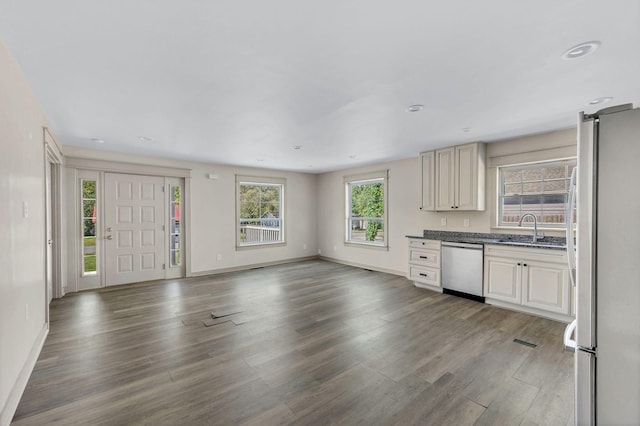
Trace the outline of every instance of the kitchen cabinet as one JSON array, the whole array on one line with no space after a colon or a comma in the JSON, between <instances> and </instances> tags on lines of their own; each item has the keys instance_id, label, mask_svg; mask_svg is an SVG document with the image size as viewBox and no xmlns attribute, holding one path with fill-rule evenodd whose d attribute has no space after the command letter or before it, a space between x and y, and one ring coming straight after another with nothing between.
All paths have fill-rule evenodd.
<instances>
[{"instance_id":1,"label":"kitchen cabinet","mask_svg":"<svg viewBox=\"0 0 640 426\"><path fill-rule=\"evenodd\" d=\"M549 311L565 314L570 314L570 305L569 307L570 294L568 272L568 268L557 264L526 260L523 262L522 299L522 305Z\"/></svg>"},{"instance_id":2,"label":"kitchen cabinet","mask_svg":"<svg viewBox=\"0 0 640 426\"><path fill-rule=\"evenodd\" d=\"M488 297L513 303L520 304L521 300L521 281L520 262L514 259L489 256L485 256L484 263L484 275L485 297Z\"/></svg>"},{"instance_id":3,"label":"kitchen cabinet","mask_svg":"<svg viewBox=\"0 0 640 426\"><path fill-rule=\"evenodd\" d=\"M432 290L442 292L440 271L441 269L441 242L436 240L429 240L414 238L409 238L409 254L408 279L412 280L415 286Z\"/></svg>"},{"instance_id":4,"label":"kitchen cabinet","mask_svg":"<svg viewBox=\"0 0 640 426\"><path fill-rule=\"evenodd\" d=\"M471 143L464 145L451 147L421 154L422 166L422 210L441 211L468 211L485 209L485 199L486 149L484 143Z\"/></svg>"},{"instance_id":5,"label":"kitchen cabinet","mask_svg":"<svg viewBox=\"0 0 640 426\"><path fill-rule=\"evenodd\" d=\"M518 247L485 245L484 274L484 287L486 302L566 321L573 315L568 267L566 263L566 252L562 250L554 250Z\"/></svg>"},{"instance_id":6,"label":"kitchen cabinet","mask_svg":"<svg viewBox=\"0 0 640 426\"><path fill-rule=\"evenodd\" d=\"M422 181L422 203L420 209L428 211L435 211L435 152L431 151L422 153L420 159L421 159Z\"/></svg>"}]
</instances>

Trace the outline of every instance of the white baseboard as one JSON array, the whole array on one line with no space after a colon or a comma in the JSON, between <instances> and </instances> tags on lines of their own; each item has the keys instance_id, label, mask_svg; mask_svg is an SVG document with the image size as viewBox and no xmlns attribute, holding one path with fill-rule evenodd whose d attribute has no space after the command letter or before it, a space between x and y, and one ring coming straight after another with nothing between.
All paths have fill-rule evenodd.
<instances>
[{"instance_id":1,"label":"white baseboard","mask_svg":"<svg viewBox=\"0 0 640 426\"><path fill-rule=\"evenodd\" d=\"M11 422L23 394L26 388L28 381L37 361L49 331L48 324L44 324L25 362L23 367L18 376L15 383L10 392L6 402L0 414L0 426L8 426Z\"/></svg>"},{"instance_id":2,"label":"white baseboard","mask_svg":"<svg viewBox=\"0 0 640 426\"><path fill-rule=\"evenodd\" d=\"M390 269L378 267L377 266L362 264L355 262L346 261L326 256L319 256L319 259L329 261L335 263L371 270L390 274L402 276L406 278L406 271L398 271Z\"/></svg>"},{"instance_id":3,"label":"white baseboard","mask_svg":"<svg viewBox=\"0 0 640 426\"><path fill-rule=\"evenodd\" d=\"M273 266L284 264L304 261L309 260L314 260L320 258L316 255L312 255L314 256L310 256L295 258L287 259L275 261L251 264L233 267L216 269L212 270L200 271L192 272L190 277L198 277L210 275L214 275L247 270L264 267Z\"/></svg>"}]
</instances>

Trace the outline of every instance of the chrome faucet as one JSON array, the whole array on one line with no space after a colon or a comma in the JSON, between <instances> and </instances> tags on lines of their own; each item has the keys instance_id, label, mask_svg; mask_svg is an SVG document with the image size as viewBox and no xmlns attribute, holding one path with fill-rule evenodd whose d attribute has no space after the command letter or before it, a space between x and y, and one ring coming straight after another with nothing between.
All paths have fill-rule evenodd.
<instances>
[{"instance_id":1,"label":"chrome faucet","mask_svg":"<svg viewBox=\"0 0 640 426\"><path fill-rule=\"evenodd\" d=\"M534 243L543 238L543 236L538 237L537 230L537 218L534 214L530 213L524 213L526 214L522 215L519 221L518 226L522 226L523 221L525 218L529 216L533 218L534 225L533 234L533 241Z\"/></svg>"}]
</instances>

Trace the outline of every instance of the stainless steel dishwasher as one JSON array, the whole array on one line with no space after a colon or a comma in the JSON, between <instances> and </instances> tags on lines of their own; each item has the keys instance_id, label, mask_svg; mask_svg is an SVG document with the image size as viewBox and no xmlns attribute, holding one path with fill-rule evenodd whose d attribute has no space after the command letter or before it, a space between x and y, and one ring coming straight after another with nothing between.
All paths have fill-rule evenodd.
<instances>
[{"instance_id":1,"label":"stainless steel dishwasher","mask_svg":"<svg viewBox=\"0 0 640 426\"><path fill-rule=\"evenodd\" d=\"M461 296L484 302L483 291L483 245L479 244L448 242L443 241L441 246L442 266L442 285L444 292Z\"/></svg>"}]
</instances>

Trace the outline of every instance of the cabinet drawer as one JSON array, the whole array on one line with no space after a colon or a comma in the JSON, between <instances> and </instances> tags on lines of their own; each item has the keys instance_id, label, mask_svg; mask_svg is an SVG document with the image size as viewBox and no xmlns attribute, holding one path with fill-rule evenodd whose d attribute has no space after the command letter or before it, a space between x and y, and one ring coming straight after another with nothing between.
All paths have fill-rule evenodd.
<instances>
[{"instance_id":1,"label":"cabinet drawer","mask_svg":"<svg viewBox=\"0 0 640 426\"><path fill-rule=\"evenodd\" d=\"M438 269L412 265L409 265L409 276L411 280L427 284L434 286L440 286L440 270Z\"/></svg>"},{"instance_id":2,"label":"cabinet drawer","mask_svg":"<svg viewBox=\"0 0 640 426\"><path fill-rule=\"evenodd\" d=\"M410 250L410 263L417 264L433 268L441 268L440 257L440 251L430 250Z\"/></svg>"},{"instance_id":3,"label":"cabinet drawer","mask_svg":"<svg viewBox=\"0 0 640 426\"><path fill-rule=\"evenodd\" d=\"M413 239L409 239L409 245L410 249L418 248L435 250L439 251L442 243L438 240L433 240Z\"/></svg>"}]
</instances>

